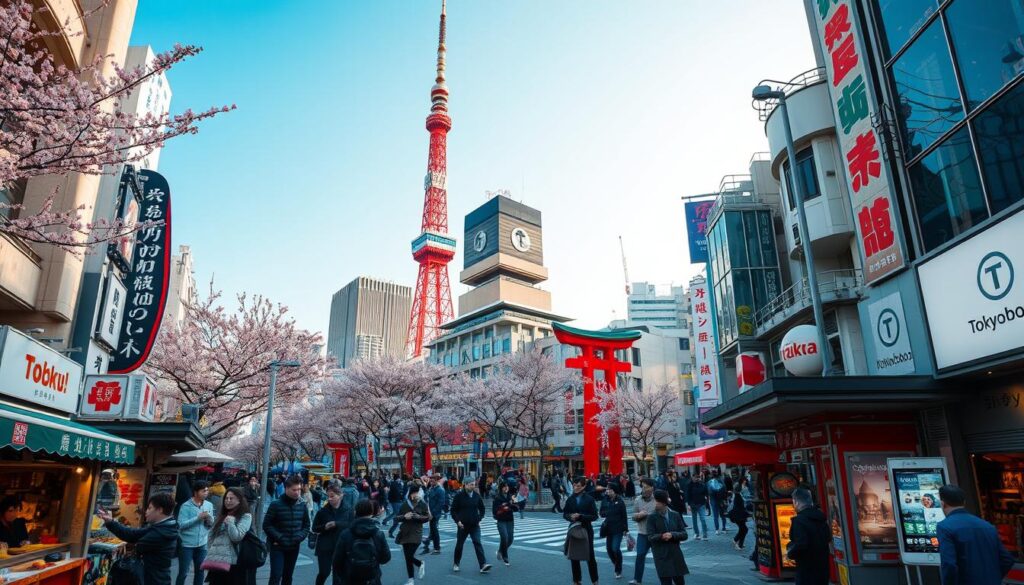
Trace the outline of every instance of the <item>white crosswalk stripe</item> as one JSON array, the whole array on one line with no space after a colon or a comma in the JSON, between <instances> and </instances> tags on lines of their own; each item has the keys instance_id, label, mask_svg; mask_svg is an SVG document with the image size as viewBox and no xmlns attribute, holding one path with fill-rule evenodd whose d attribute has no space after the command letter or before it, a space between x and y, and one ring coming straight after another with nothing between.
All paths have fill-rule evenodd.
<instances>
[{"instance_id":1,"label":"white crosswalk stripe","mask_svg":"<svg viewBox=\"0 0 1024 585\"><path fill-rule=\"evenodd\" d=\"M551 514L547 516L535 514L527 514L525 520L516 516L514 527L513 549L523 545L558 549L562 548L569 524L559 515ZM481 521L481 536L483 540L495 545L499 540L496 522L490 516ZM597 521L594 525L595 537L595 553L607 557L605 540L596 536L601 523ZM442 521L439 528L443 535L454 538L457 531L455 524L449 520ZM636 556L635 552L626 550L626 545L624 540L621 548L624 558L632 558ZM635 528L631 531L635 534Z\"/></svg>"}]
</instances>

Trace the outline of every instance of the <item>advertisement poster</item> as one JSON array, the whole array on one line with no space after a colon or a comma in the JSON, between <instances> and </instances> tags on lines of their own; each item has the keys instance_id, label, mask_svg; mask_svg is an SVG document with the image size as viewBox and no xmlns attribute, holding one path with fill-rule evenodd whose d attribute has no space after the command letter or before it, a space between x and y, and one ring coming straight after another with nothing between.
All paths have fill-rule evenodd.
<instances>
[{"instance_id":1,"label":"advertisement poster","mask_svg":"<svg viewBox=\"0 0 1024 585\"><path fill-rule=\"evenodd\" d=\"M171 473L153 473L150 478L150 483L148 497L152 496L159 493L165 493L169 494L173 497L175 495L177 483L177 474Z\"/></svg>"},{"instance_id":2,"label":"advertisement poster","mask_svg":"<svg viewBox=\"0 0 1024 585\"><path fill-rule=\"evenodd\" d=\"M903 456L907 453L880 453L847 454L847 465L849 486L852 491L852 497L855 526L861 550L878 549L893 549L899 544L891 490L889 485L887 459L891 457Z\"/></svg>"},{"instance_id":3,"label":"advertisement poster","mask_svg":"<svg viewBox=\"0 0 1024 585\"><path fill-rule=\"evenodd\" d=\"M776 562L774 542L771 527L771 517L769 516L768 503L763 501L754 502L754 511L753 509L754 523L755 544L758 560L758 564L763 567L774 567Z\"/></svg>"},{"instance_id":4,"label":"advertisement poster","mask_svg":"<svg viewBox=\"0 0 1024 585\"><path fill-rule=\"evenodd\" d=\"M785 568L792 568L796 567L796 562L788 558L787 551L790 540L790 531L792 523L792 518L796 515L796 511L793 505L789 503L773 503L779 547L782 557L782 566Z\"/></svg>"},{"instance_id":5,"label":"advertisement poster","mask_svg":"<svg viewBox=\"0 0 1024 585\"><path fill-rule=\"evenodd\" d=\"M142 468L117 469L114 473L114 479L117 489L119 505L115 514L115 519L124 524L132 526L141 526L144 522L145 500L143 496L147 472ZM101 482L101 494L103 490Z\"/></svg>"},{"instance_id":6,"label":"advertisement poster","mask_svg":"<svg viewBox=\"0 0 1024 585\"><path fill-rule=\"evenodd\" d=\"M945 483L943 469L893 469L893 477L896 490L897 503L902 529L903 547L908 553L938 553L937 524L945 518L938 495L939 488Z\"/></svg>"},{"instance_id":7,"label":"advertisement poster","mask_svg":"<svg viewBox=\"0 0 1024 585\"><path fill-rule=\"evenodd\" d=\"M715 200L697 202L688 202L684 205L688 240L688 249L691 264L704 264L708 262L707 225L707 216Z\"/></svg>"}]
</instances>

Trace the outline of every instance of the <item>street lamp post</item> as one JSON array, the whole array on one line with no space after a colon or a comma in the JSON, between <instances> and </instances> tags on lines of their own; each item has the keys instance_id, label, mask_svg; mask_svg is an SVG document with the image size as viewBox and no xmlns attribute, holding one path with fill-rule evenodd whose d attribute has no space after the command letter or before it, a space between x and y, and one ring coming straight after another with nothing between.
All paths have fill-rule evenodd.
<instances>
[{"instance_id":1,"label":"street lamp post","mask_svg":"<svg viewBox=\"0 0 1024 585\"><path fill-rule=\"evenodd\" d=\"M256 513L258 530L262 535L262 521L264 513L264 498L266 498L269 478L270 453L272 421L275 397L277 374L278 369L282 367L297 367L301 365L299 361L293 360L286 361L276 360L269 363L270 375L270 380L267 413L264 429L264 445L262 461L261 488Z\"/></svg>"},{"instance_id":2,"label":"street lamp post","mask_svg":"<svg viewBox=\"0 0 1024 585\"><path fill-rule=\"evenodd\" d=\"M786 142L787 157L790 165L790 187L794 190L800 235L803 248L808 285L818 337L819 352L823 359L822 376L827 378L832 372L832 360L831 349L825 337L823 312L806 217L805 206L805 196L802 183L797 176L797 165L795 149L784 90L773 90L771 86L762 83L753 89L752 98L757 101L778 100L778 107L782 116L782 121Z\"/></svg>"}]
</instances>

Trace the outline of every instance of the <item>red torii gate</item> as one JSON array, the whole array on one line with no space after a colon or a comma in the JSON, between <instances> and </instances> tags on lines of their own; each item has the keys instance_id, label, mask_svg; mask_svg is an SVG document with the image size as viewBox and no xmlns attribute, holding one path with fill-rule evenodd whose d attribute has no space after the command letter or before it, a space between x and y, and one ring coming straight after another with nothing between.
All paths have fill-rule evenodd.
<instances>
[{"instance_id":1,"label":"red torii gate","mask_svg":"<svg viewBox=\"0 0 1024 585\"><path fill-rule=\"evenodd\" d=\"M585 475L589 477L600 473L600 429L592 418L599 413L599 407L594 401L594 370L603 371L606 383L611 390L617 389L617 373L631 371L631 363L619 361L615 358L615 350L631 348L634 341L641 337L641 332L637 330L609 331L589 331L553 323L554 334L560 343L580 347L581 356L566 359L565 367L581 370L584 384L584 439L583 454ZM608 447L609 473L618 474L623 471L621 431L617 428L608 430Z\"/></svg>"}]
</instances>

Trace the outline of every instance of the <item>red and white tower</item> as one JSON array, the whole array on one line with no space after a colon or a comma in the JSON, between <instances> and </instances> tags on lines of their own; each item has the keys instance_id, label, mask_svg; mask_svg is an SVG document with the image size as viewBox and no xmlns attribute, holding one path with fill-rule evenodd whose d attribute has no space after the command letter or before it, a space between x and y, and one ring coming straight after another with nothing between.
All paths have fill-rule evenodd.
<instances>
[{"instance_id":1,"label":"red and white tower","mask_svg":"<svg viewBox=\"0 0 1024 585\"><path fill-rule=\"evenodd\" d=\"M445 0L442 0L438 49L436 81L431 90L431 111L426 120L426 128L430 134L428 166L424 182L425 195L420 235L412 242L412 254L419 267L407 337L407 355L412 358L422 357L424 345L438 337L440 325L452 319L454 315L447 268L455 253L456 240L448 236L448 225L446 179L446 136L451 127L451 120L448 114L448 90L445 80L445 61L446 13Z\"/></svg>"}]
</instances>

